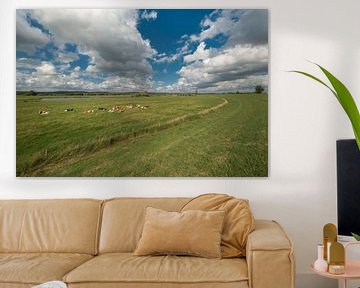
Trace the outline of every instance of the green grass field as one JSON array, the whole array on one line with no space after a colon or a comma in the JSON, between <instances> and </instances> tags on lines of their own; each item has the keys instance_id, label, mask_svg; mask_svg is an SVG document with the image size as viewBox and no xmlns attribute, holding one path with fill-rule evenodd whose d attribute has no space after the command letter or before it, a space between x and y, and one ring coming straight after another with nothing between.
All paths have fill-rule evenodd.
<instances>
[{"instance_id":1,"label":"green grass field","mask_svg":"<svg viewBox=\"0 0 360 288\"><path fill-rule=\"evenodd\" d=\"M266 177L268 173L268 98L266 94L210 94L206 95L182 96L161 95L146 97L138 97L105 95L82 97L58 96L17 96L17 162L16 167L17 176L205 176ZM97 108L104 108L108 110L114 107L119 108L112 113ZM131 104L146 108L127 108ZM38 111L47 111L48 115L40 115ZM64 109L75 109L65 113ZM83 113L93 109L94 113Z\"/></svg>"}]
</instances>

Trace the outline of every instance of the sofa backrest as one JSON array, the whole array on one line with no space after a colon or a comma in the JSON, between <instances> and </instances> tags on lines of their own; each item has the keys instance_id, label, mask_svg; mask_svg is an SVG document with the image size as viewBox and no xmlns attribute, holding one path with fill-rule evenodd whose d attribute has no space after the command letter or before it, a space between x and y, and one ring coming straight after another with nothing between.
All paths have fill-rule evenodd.
<instances>
[{"instance_id":1,"label":"sofa backrest","mask_svg":"<svg viewBox=\"0 0 360 288\"><path fill-rule=\"evenodd\" d=\"M0 253L9 252L25 252L30 253L45 252L97 254L97 240L101 214L102 201L89 199L67 199L65 200L0 200Z\"/></svg>"},{"instance_id":2,"label":"sofa backrest","mask_svg":"<svg viewBox=\"0 0 360 288\"><path fill-rule=\"evenodd\" d=\"M99 252L100 253L133 252L141 236L144 221L145 209L148 206L169 211L178 211L191 199L187 198L117 198L105 201L103 208L102 222L100 231Z\"/></svg>"}]
</instances>

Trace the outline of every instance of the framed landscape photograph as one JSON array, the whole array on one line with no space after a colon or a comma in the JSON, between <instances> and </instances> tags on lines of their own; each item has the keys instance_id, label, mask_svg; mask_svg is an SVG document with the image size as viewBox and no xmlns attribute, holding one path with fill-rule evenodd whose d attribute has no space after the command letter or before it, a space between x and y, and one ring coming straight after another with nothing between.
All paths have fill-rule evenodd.
<instances>
[{"instance_id":1,"label":"framed landscape photograph","mask_svg":"<svg viewBox=\"0 0 360 288\"><path fill-rule=\"evenodd\" d=\"M268 75L269 52L268 41L268 9L262 9L84 9L17 9L16 17L16 176L21 177L81 177L268 177Z\"/></svg>"}]
</instances>

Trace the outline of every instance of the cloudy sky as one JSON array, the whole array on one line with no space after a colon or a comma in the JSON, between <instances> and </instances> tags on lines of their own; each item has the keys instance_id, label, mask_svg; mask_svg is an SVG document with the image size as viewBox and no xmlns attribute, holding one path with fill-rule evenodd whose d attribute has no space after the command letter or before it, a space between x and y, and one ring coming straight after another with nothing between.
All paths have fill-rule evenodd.
<instances>
[{"instance_id":1,"label":"cloudy sky","mask_svg":"<svg viewBox=\"0 0 360 288\"><path fill-rule=\"evenodd\" d=\"M268 10L145 10L103 9L43 9L41 10L17 10L17 19L16 36L17 90L53 91L60 90L76 90L117 92L138 91L180 92L221 92L253 90L255 85L260 84L267 87L268 83Z\"/></svg>"}]
</instances>

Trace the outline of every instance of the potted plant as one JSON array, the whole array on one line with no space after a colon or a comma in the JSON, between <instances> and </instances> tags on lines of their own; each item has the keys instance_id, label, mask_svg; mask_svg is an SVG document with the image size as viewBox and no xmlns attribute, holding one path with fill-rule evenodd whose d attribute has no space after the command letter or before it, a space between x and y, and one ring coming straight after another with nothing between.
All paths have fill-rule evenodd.
<instances>
[{"instance_id":1,"label":"potted plant","mask_svg":"<svg viewBox=\"0 0 360 288\"><path fill-rule=\"evenodd\" d=\"M295 70L289 71L304 75L320 83L329 89L332 93L337 99L347 115L351 123L354 133L357 145L360 153L360 116L359 111L354 100L354 99L349 91L343 83L327 70L318 64L315 63L325 75L330 82L331 86L327 84L323 81L316 77L306 72ZM351 233L354 238L358 241L360 241L360 235L353 233Z\"/></svg>"}]
</instances>

